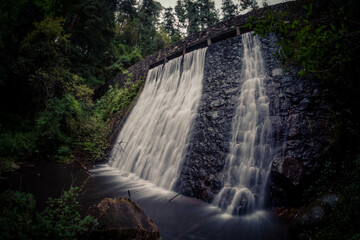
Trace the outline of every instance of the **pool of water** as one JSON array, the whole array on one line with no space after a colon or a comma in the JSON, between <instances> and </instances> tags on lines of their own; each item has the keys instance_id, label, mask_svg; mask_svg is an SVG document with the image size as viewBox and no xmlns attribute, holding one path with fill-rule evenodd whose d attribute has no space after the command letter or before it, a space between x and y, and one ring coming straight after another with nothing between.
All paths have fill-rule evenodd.
<instances>
[{"instance_id":1,"label":"pool of water","mask_svg":"<svg viewBox=\"0 0 360 240\"><path fill-rule=\"evenodd\" d=\"M251 240L277 240L288 239L287 232L288 227L286 223L281 221L269 212L264 210L255 212L249 215L241 216L233 216L225 213L220 209L206 202L180 195L169 202L177 193L160 188L153 184L137 177L133 174L120 171L105 164L99 164L91 172L93 175L84 188L84 192L80 198L84 211L90 206L99 202L106 197L128 197L128 191L130 191L130 198L138 203L144 210L146 215L150 217L159 227L161 238L164 240L182 239L203 240L211 239L232 240L238 239Z\"/></svg>"}]
</instances>

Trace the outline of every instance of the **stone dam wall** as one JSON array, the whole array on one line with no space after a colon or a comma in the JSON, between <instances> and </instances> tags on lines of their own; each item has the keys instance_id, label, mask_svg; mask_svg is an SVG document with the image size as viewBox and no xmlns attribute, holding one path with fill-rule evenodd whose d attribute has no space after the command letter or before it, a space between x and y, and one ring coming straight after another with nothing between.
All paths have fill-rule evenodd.
<instances>
[{"instance_id":1,"label":"stone dam wall","mask_svg":"<svg viewBox=\"0 0 360 240\"><path fill-rule=\"evenodd\" d=\"M265 10L260 10L222 22L202 32L197 33L151 55L128 69L134 79L145 78L149 68L156 65L195 49L208 46L205 59L203 90L197 117L193 125L189 139L189 145L176 190L185 195L211 202L221 187L221 180L226 157L229 152L232 118L234 117L237 97L240 93L243 82L241 75L243 52L242 39L239 33L247 31L244 26L250 16L261 16ZM269 34L266 38L262 38L262 53L266 64L267 76L265 82L267 95L270 101L269 105L273 131L272 136L274 155L269 182L269 203L273 206L293 206L297 203L305 185L317 170L320 162L325 160L325 150L328 145L334 130L334 124L331 104L325 91L320 88L317 83L298 76L296 71L286 72L281 69L281 64L273 58L276 49L277 37L273 34ZM116 82L120 84L124 79L125 75L120 75L97 92L105 91L108 86ZM292 2L272 6L273 10L282 11L291 6Z\"/></svg>"}]
</instances>

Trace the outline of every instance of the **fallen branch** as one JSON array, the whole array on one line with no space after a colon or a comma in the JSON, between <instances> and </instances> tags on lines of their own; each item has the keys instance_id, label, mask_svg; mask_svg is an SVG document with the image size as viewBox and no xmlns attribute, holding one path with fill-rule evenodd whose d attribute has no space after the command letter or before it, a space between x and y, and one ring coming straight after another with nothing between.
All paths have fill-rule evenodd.
<instances>
[{"instance_id":1,"label":"fallen branch","mask_svg":"<svg viewBox=\"0 0 360 240\"><path fill-rule=\"evenodd\" d=\"M167 202L170 202L182 193L179 193L176 195Z\"/></svg>"}]
</instances>

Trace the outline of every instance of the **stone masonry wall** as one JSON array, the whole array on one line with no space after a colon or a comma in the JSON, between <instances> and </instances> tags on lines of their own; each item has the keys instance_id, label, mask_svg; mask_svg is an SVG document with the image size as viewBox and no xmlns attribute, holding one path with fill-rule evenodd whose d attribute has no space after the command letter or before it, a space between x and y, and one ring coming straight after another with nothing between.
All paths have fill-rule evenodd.
<instances>
[{"instance_id":1,"label":"stone masonry wall","mask_svg":"<svg viewBox=\"0 0 360 240\"><path fill-rule=\"evenodd\" d=\"M326 95L315 82L298 77L296 72L290 73L283 71L279 62L274 60L273 55L277 49L275 45L277 41L275 35L270 35L262 40L262 53L266 64L267 74L265 81L267 93L270 100L269 107L271 117L273 134L272 135L274 156L270 178L270 195L273 206L282 206L295 203L301 194L302 187L317 168L318 163L323 160L333 127L331 123L332 116L330 112L331 107L327 102ZM241 36L238 36L209 46L206 54L204 71L203 92L199 108L199 114L192 128L188 149L177 187L178 192L210 202L221 187L222 172L229 149L229 143L231 136L231 126L237 101L243 82L241 75L243 51Z\"/></svg>"},{"instance_id":2,"label":"stone masonry wall","mask_svg":"<svg viewBox=\"0 0 360 240\"><path fill-rule=\"evenodd\" d=\"M266 39L262 39L263 47L263 54L267 67L267 76L266 80L267 94L270 99L270 103L269 108L272 122L273 134L275 141L275 151L270 178L270 191L273 205L283 206L287 204L295 204L299 201L304 185L310 179L312 174L316 171L320 161L324 161L325 155L325 151L334 132L333 109L328 98L325 90L320 88L316 82L308 79L299 77L296 71L286 72L281 69L281 64L272 57L277 49L275 45L277 40L274 34L270 34Z\"/></svg>"}]
</instances>

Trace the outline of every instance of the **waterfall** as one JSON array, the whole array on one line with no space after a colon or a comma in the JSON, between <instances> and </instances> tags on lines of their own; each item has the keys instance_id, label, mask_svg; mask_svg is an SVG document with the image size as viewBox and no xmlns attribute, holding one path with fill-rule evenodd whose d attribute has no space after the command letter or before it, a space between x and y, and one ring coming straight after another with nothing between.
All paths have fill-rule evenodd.
<instances>
[{"instance_id":1,"label":"waterfall","mask_svg":"<svg viewBox=\"0 0 360 240\"><path fill-rule=\"evenodd\" d=\"M126 172L131 172L142 178L150 181L161 187L168 189L172 189L178 177L187 146L189 133L197 112L202 90L203 73L206 48L194 51L183 56L172 60L163 65L149 70L144 89L117 137L116 142L110 156L110 165L118 168Z\"/></svg>"},{"instance_id":2,"label":"waterfall","mask_svg":"<svg viewBox=\"0 0 360 240\"><path fill-rule=\"evenodd\" d=\"M222 188L215 198L213 202L230 214L240 214L249 213L264 206L265 191L267 179L269 174L271 161L271 144L270 142L271 126L269 114L269 100L266 95L263 82L266 75L264 64L260 48L260 42L257 36L253 37L250 32L242 35L242 42L244 46L244 53L242 69L242 80L244 81L238 101L235 115L232 122L232 135L230 143L230 151L227 157L223 172L224 176L222 184Z\"/></svg>"}]
</instances>

